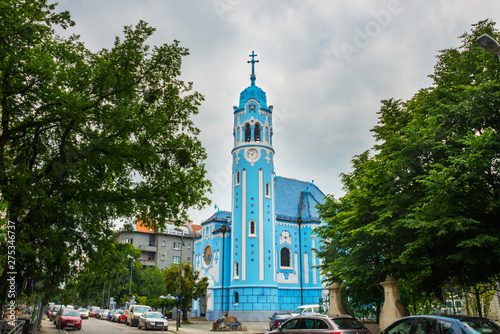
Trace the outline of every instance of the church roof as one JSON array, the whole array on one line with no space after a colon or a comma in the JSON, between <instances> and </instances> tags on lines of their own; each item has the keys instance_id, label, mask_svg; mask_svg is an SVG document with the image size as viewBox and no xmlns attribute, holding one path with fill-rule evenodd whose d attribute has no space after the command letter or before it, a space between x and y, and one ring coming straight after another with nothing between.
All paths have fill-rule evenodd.
<instances>
[{"instance_id":1,"label":"church roof","mask_svg":"<svg viewBox=\"0 0 500 334\"><path fill-rule=\"evenodd\" d=\"M276 176L275 179L275 203L274 207L275 211L276 219L280 220L297 222L299 217L299 209L301 206L300 213L301 222L320 222L319 213L315 206L322 202L326 195L315 185L311 182L302 181L294 179ZM206 220L200 224L203 225L213 222L217 222L224 223L231 222L231 212L219 210Z\"/></svg>"},{"instance_id":2,"label":"church roof","mask_svg":"<svg viewBox=\"0 0 500 334\"><path fill-rule=\"evenodd\" d=\"M311 182L306 182L288 178L280 177L275 177L275 205L274 207L277 220L298 221L299 217L299 211L302 222L319 222L319 213L315 206L323 201L325 194L315 185Z\"/></svg>"},{"instance_id":3,"label":"church roof","mask_svg":"<svg viewBox=\"0 0 500 334\"><path fill-rule=\"evenodd\" d=\"M226 211L222 211L218 210L218 211L214 213L211 217L201 223L201 225L203 225L214 221L226 223L231 221L231 212Z\"/></svg>"}]
</instances>

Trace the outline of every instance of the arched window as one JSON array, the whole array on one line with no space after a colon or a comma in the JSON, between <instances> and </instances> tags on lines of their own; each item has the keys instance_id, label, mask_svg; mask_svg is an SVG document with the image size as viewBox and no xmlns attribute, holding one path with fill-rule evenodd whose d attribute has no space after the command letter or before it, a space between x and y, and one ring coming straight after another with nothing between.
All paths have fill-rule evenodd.
<instances>
[{"instance_id":1,"label":"arched window","mask_svg":"<svg viewBox=\"0 0 500 334\"><path fill-rule=\"evenodd\" d=\"M239 303L239 293L237 292L235 292L234 297L234 302L235 304Z\"/></svg>"},{"instance_id":2,"label":"arched window","mask_svg":"<svg viewBox=\"0 0 500 334\"><path fill-rule=\"evenodd\" d=\"M235 176L235 184L236 186L240 184L240 171L236 171Z\"/></svg>"},{"instance_id":3,"label":"arched window","mask_svg":"<svg viewBox=\"0 0 500 334\"><path fill-rule=\"evenodd\" d=\"M270 198L271 197L270 188L270 183L268 183L270 182L266 183L265 189L265 193L266 197Z\"/></svg>"},{"instance_id":4,"label":"arched window","mask_svg":"<svg viewBox=\"0 0 500 334\"><path fill-rule=\"evenodd\" d=\"M254 128L254 140L256 141L260 141L260 129L261 129L259 124L257 123Z\"/></svg>"},{"instance_id":5,"label":"arched window","mask_svg":"<svg viewBox=\"0 0 500 334\"><path fill-rule=\"evenodd\" d=\"M239 263L237 262L235 262L234 267L234 277L235 279L239 279Z\"/></svg>"},{"instance_id":6,"label":"arched window","mask_svg":"<svg viewBox=\"0 0 500 334\"><path fill-rule=\"evenodd\" d=\"M251 138L251 128L249 123L246 123L245 126L245 142L250 142Z\"/></svg>"},{"instance_id":7,"label":"arched window","mask_svg":"<svg viewBox=\"0 0 500 334\"><path fill-rule=\"evenodd\" d=\"M255 221L251 220L253 221L250 221L249 226L249 236L254 237L256 236L256 225Z\"/></svg>"},{"instance_id":8,"label":"arched window","mask_svg":"<svg viewBox=\"0 0 500 334\"><path fill-rule=\"evenodd\" d=\"M291 253L288 247L282 247L280 253L280 267L291 267Z\"/></svg>"}]
</instances>

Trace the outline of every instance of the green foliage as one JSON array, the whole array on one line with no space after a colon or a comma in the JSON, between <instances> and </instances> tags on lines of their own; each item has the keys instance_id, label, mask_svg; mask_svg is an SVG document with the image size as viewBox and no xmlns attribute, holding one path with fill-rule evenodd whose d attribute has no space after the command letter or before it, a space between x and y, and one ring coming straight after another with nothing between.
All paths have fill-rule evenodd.
<instances>
[{"instance_id":1,"label":"green foliage","mask_svg":"<svg viewBox=\"0 0 500 334\"><path fill-rule=\"evenodd\" d=\"M185 261L182 265L181 294L180 292L181 300L181 309L183 313L183 317L182 321L186 322L188 314L187 310L193 299L198 299L204 295L208 286L208 278L203 276L200 280L199 271L195 271L191 264ZM165 269L165 276L164 276L166 292L172 296L179 296L179 273L180 265L173 264L169 268Z\"/></svg>"},{"instance_id":2,"label":"green foliage","mask_svg":"<svg viewBox=\"0 0 500 334\"><path fill-rule=\"evenodd\" d=\"M158 229L166 222L185 222L189 207L201 207L209 202L205 195L210 186L203 162L207 154L198 139L199 131L190 118L197 113L204 96L192 91L192 84L179 79L182 58L188 55L188 50L177 41L152 48L145 43L155 29L141 21L135 26L124 27L122 39L117 37L110 48L92 52L75 36L65 39L56 36L52 26L68 27L73 25L68 12L56 13L55 5L49 5L46 0L8 0L0 2L0 202L6 205L5 216L16 225L17 247L17 281L44 279L47 287L55 287L78 270L76 264L95 252L95 246L109 238L113 219L148 215L153 226ZM5 294L6 273L4 269L0 289ZM6 243L2 241L0 253L5 254ZM5 269L5 258L0 266Z\"/></svg>"},{"instance_id":3,"label":"green foliage","mask_svg":"<svg viewBox=\"0 0 500 334\"><path fill-rule=\"evenodd\" d=\"M136 260L140 257L140 250L129 244L116 243L113 238L106 243L101 243L99 247L99 251L92 255L84 264L75 280L75 290L78 295L82 305L99 305L103 307L109 303L109 297L113 297L117 303L124 305L131 297L129 293L131 278L130 270L132 270L132 295L136 294L137 289L140 278L142 265L138 261L133 261L127 257L132 256Z\"/></svg>"},{"instance_id":4,"label":"green foliage","mask_svg":"<svg viewBox=\"0 0 500 334\"><path fill-rule=\"evenodd\" d=\"M137 294L143 296L147 296L149 300L153 298L157 298L165 294L164 273L158 267L155 266L151 267L147 267L142 270L140 276L138 280L139 282L137 285Z\"/></svg>"},{"instance_id":5,"label":"green foliage","mask_svg":"<svg viewBox=\"0 0 500 334\"><path fill-rule=\"evenodd\" d=\"M474 42L479 35L487 33L498 39L500 35L494 28L494 22L486 20L474 25L472 31L461 36L462 44L459 48L440 51L434 73L430 77L434 79L435 86L421 90L407 102L391 99L382 101L378 125L372 130L378 142L372 153L366 151L352 159L352 172L341 175L346 195L338 199L329 196L319 211L326 224L316 232L326 241L317 256L326 258L322 269L331 282L338 281L348 285L351 299L366 305L378 302L382 296L381 283L387 274L400 278L403 292L412 296L402 296L419 304L429 303L436 296L440 296L442 287L451 282L467 287L500 279L500 257L498 219L500 212L500 176L499 172L500 150L500 64L496 55L484 51Z\"/></svg>"}]
</instances>

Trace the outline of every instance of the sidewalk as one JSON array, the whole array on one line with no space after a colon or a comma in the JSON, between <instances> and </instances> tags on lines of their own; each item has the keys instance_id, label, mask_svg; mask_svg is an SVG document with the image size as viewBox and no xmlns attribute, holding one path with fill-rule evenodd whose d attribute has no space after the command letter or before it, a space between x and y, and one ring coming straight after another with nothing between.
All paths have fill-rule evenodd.
<instances>
[{"instance_id":1,"label":"sidewalk","mask_svg":"<svg viewBox=\"0 0 500 334\"><path fill-rule=\"evenodd\" d=\"M250 334L261 334L266 333L269 329L269 322L243 322L243 323L247 330L245 331L228 331L212 332L213 321L200 320L196 320L189 324L182 324L177 332L176 329L175 322L169 326L169 331L176 333L187 333L185 334L193 333L210 333L237 334L243 334L241 333Z\"/></svg>"},{"instance_id":2,"label":"sidewalk","mask_svg":"<svg viewBox=\"0 0 500 334\"><path fill-rule=\"evenodd\" d=\"M67 332L63 330L59 330L55 327L54 323L46 319L42 319L41 326L41 331L37 332L43 334L62 334L67 333Z\"/></svg>"}]
</instances>

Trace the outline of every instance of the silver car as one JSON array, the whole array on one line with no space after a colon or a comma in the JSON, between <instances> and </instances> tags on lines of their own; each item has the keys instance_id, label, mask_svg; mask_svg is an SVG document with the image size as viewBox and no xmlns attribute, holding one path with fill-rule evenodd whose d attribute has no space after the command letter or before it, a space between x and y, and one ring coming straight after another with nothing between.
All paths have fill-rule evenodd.
<instances>
[{"instance_id":1,"label":"silver car","mask_svg":"<svg viewBox=\"0 0 500 334\"><path fill-rule=\"evenodd\" d=\"M147 330L148 329L168 330L168 320L166 320L162 314L158 312L147 312L145 313L144 313L139 317L138 328L139 329L143 328Z\"/></svg>"}]
</instances>

